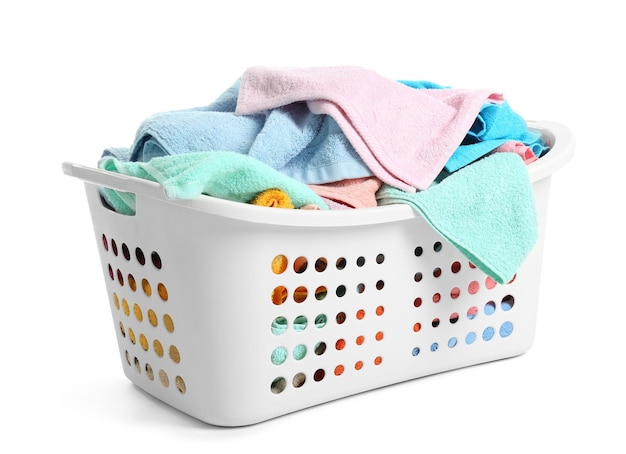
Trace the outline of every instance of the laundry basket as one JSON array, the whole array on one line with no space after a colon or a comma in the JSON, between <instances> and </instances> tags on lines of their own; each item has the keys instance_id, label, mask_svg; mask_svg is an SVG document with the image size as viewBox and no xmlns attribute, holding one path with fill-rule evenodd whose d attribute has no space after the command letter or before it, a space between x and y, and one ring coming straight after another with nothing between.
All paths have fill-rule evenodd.
<instances>
[{"instance_id":1,"label":"laundry basket","mask_svg":"<svg viewBox=\"0 0 626 454\"><path fill-rule=\"evenodd\" d=\"M531 346L534 337L543 245L551 175L572 156L574 144L571 132L562 124L550 122L529 123L552 147L550 152L529 166L537 207L540 239L511 282L497 285L433 230L411 207L403 204L362 209L319 211L271 209L204 196L191 200L170 200L156 183L65 162L62 171L84 181L124 373L136 385L162 401L206 423L223 426L248 425L331 400L426 375L521 354ZM136 215L121 215L103 206L99 193L100 186L136 194Z\"/></svg>"}]
</instances>

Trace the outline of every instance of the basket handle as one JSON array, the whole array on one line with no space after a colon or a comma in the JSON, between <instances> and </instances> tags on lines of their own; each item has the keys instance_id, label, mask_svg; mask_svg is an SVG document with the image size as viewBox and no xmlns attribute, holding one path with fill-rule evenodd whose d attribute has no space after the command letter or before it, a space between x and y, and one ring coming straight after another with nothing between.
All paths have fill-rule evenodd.
<instances>
[{"instance_id":1,"label":"basket handle","mask_svg":"<svg viewBox=\"0 0 626 454\"><path fill-rule=\"evenodd\" d=\"M107 171L101 169L93 168L70 162L62 162L62 170L64 174L78 178L86 182L118 191L133 193L163 200L167 198L161 185L152 181Z\"/></svg>"}]
</instances>

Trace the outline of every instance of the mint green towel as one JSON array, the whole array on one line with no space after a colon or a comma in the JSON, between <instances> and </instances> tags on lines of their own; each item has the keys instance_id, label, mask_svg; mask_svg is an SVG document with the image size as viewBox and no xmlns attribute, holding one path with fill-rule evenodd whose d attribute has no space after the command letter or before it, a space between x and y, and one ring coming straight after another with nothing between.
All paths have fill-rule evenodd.
<instances>
[{"instance_id":1,"label":"mint green towel","mask_svg":"<svg viewBox=\"0 0 626 454\"><path fill-rule=\"evenodd\" d=\"M421 192L408 193L384 184L377 194L378 205L407 203L419 212L429 224L470 260L476 266L499 283L505 283L511 280L537 241L538 230L534 195L526 166L520 157L512 153L494 153L453 173Z\"/></svg>"},{"instance_id":2,"label":"mint green towel","mask_svg":"<svg viewBox=\"0 0 626 454\"><path fill-rule=\"evenodd\" d=\"M213 151L209 152L196 152L153 158L147 162L133 162L121 161L114 157L104 157L98 163L98 168L156 182L163 186L166 196L173 199L193 199L203 194L233 201L248 203L259 193L268 189L279 189L288 194L295 208L300 208L309 204L317 205L322 209L328 209L327 204L308 186L290 177L251 157L233 152ZM101 194L115 211L129 215L135 213L135 195L125 193L102 187Z\"/></svg>"}]
</instances>

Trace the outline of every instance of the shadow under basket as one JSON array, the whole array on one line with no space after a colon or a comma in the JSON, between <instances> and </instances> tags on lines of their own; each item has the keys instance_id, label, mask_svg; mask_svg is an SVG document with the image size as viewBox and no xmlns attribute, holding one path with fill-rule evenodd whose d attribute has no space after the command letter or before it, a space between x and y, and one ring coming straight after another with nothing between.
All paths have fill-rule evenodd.
<instances>
[{"instance_id":1,"label":"shadow under basket","mask_svg":"<svg viewBox=\"0 0 626 454\"><path fill-rule=\"evenodd\" d=\"M249 425L335 399L435 373L518 355L528 350L534 340L542 257L551 175L573 156L574 141L569 128L555 122L529 122L529 127L540 132L552 150L528 167L533 185L539 225L539 240L512 281L504 285L495 283L438 234L408 204L363 209L318 211L272 209L203 196L193 200L168 200L157 183L63 162L63 171L84 181L124 373L133 383L160 400L206 423L222 426ZM99 193L100 186L136 194L136 215L121 215L104 206Z\"/></svg>"}]
</instances>

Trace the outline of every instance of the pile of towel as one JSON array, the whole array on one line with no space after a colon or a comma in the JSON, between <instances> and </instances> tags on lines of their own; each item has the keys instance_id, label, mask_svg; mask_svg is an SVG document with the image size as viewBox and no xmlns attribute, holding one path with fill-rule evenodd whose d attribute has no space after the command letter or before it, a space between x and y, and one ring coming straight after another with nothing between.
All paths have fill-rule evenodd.
<instances>
[{"instance_id":1,"label":"pile of towel","mask_svg":"<svg viewBox=\"0 0 626 454\"><path fill-rule=\"evenodd\" d=\"M100 168L159 182L171 198L193 198L203 194L244 203L284 208L328 210L364 208L405 202L415 208L436 230L497 282L509 282L537 240L537 229L533 193L526 166L550 150L537 133L530 131L522 117L512 110L502 94L488 90L455 89L430 82L388 79L371 70L355 67L274 68L253 66L209 106L158 113L146 119L139 127L130 148L106 148L98 163ZM128 215L134 213L134 196L102 188L103 199L115 210Z\"/></svg>"}]
</instances>

